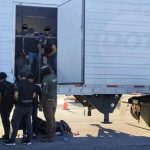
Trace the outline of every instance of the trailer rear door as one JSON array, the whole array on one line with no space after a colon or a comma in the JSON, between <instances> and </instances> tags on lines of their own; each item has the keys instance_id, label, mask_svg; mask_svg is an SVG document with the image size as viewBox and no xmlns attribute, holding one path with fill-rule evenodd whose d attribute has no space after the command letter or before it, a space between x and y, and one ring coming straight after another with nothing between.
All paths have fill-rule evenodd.
<instances>
[{"instance_id":1,"label":"trailer rear door","mask_svg":"<svg viewBox=\"0 0 150 150\"><path fill-rule=\"evenodd\" d=\"M82 0L72 0L66 2L59 6L58 11L58 46L57 65L57 75L58 83L60 84L64 83L65 84L78 83L82 83L83 81L83 52L82 39L83 35L82 28L82 16L83 18L82 11Z\"/></svg>"}]
</instances>

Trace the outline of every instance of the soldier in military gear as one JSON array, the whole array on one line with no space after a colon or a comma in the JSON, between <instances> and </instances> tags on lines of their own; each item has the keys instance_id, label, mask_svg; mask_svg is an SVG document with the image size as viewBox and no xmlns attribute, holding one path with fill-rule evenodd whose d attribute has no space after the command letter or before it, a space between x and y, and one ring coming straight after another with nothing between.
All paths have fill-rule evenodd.
<instances>
[{"instance_id":1,"label":"soldier in military gear","mask_svg":"<svg viewBox=\"0 0 150 150\"><path fill-rule=\"evenodd\" d=\"M33 132L32 133L33 137L37 137L35 136L38 135L38 110L39 100L42 99L42 94L41 87L39 85L35 84L35 79L33 75L31 74L30 73L27 77L27 78L29 81L29 82L34 84L35 88L35 92L36 96L34 98L33 103L32 118L32 126Z\"/></svg>"},{"instance_id":2,"label":"soldier in military gear","mask_svg":"<svg viewBox=\"0 0 150 150\"><path fill-rule=\"evenodd\" d=\"M12 132L11 139L7 141L4 142L5 145L16 145L15 141L16 139L16 138L20 123L23 118L25 119L25 123L27 132L27 137L23 142L23 144L27 144L27 145L31 144L32 128L31 119L33 103L33 99L35 96L35 91L34 84L29 82L26 78L26 73L22 72L19 75L19 80L15 88L15 92L14 94L16 102L16 105L13 113L12 120L12 127L13 131Z\"/></svg>"},{"instance_id":3,"label":"soldier in military gear","mask_svg":"<svg viewBox=\"0 0 150 150\"><path fill-rule=\"evenodd\" d=\"M14 93L14 85L6 80L7 76L6 73L2 72L0 74L0 96L1 94L0 102L0 106L1 116L4 132L4 136L3 134L2 139L6 140L9 139L10 129L10 114L12 110L14 101L13 97Z\"/></svg>"},{"instance_id":4,"label":"soldier in military gear","mask_svg":"<svg viewBox=\"0 0 150 150\"><path fill-rule=\"evenodd\" d=\"M43 111L47 124L47 135L49 135L42 140L45 142L53 142L55 139L55 133L56 127L55 120L55 116L57 101L57 81L56 76L52 69L51 70L48 66L44 66L41 68L42 78L43 76L42 85L42 91L43 99L41 101L41 106L43 107Z\"/></svg>"}]
</instances>

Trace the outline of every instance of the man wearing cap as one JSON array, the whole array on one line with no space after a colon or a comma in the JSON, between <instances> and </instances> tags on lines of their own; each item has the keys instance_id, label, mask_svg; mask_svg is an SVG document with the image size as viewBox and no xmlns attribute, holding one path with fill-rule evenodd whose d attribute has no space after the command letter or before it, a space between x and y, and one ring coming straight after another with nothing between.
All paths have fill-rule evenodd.
<instances>
[{"instance_id":1,"label":"man wearing cap","mask_svg":"<svg viewBox=\"0 0 150 150\"><path fill-rule=\"evenodd\" d=\"M42 85L42 93L43 97L41 101L41 107L43 107L43 111L47 124L47 136L41 140L44 142L53 142L55 139L56 124L55 123L55 116L57 101L57 81L56 76L53 71L53 70L48 67L49 66L44 66L41 68L42 78L43 76Z\"/></svg>"},{"instance_id":2,"label":"man wearing cap","mask_svg":"<svg viewBox=\"0 0 150 150\"><path fill-rule=\"evenodd\" d=\"M24 46L26 58L28 59L30 67L31 67L31 71L34 76L38 76L39 70L39 50L38 45L39 41L34 37L34 30L33 28L29 28L28 31L27 37L25 39L24 44L25 44Z\"/></svg>"},{"instance_id":3,"label":"man wearing cap","mask_svg":"<svg viewBox=\"0 0 150 150\"><path fill-rule=\"evenodd\" d=\"M57 50L55 42L53 38L53 34L51 29L50 26L46 26L44 30L46 38L44 42L45 55L47 58L48 65L54 70L55 74L58 74L56 73L57 69Z\"/></svg>"},{"instance_id":4,"label":"man wearing cap","mask_svg":"<svg viewBox=\"0 0 150 150\"><path fill-rule=\"evenodd\" d=\"M10 118L9 120L10 114L11 112L13 107L14 101L13 97L14 93L14 85L6 80L7 76L6 73L2 72L0 74L0 96L1 94L0 103L0 109L2 122L4 131L4 136L3 134L2 139L6 140L9 139L10 129Z\"/></svg>"}]
</instances>

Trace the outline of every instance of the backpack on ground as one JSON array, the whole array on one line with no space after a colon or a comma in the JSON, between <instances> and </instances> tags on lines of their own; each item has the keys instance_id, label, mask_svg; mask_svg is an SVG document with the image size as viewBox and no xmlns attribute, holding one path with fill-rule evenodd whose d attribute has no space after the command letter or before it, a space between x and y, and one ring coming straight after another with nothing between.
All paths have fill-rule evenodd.
<instances>
[{"instance_id":1,"label":"backpack on ground","mask_svg":"<svg viewBox=\"0 0 150 150\"><path fill-rule=\"evenodd\" d=\"M71 129L69 125L68 126L68 122L67 124L64 120L60 120L60 122L56 122L56 132L60 132L62 134L70 134L71 133Z\"/></svg>"},{"instance_id":2,"label":"backpack on ground","mask_svg":"<svg viewBox=\"0 0 150 150\"><path fill-rule=\"evenodd\" d=\"M56 121L56 132L60 132L62 136L63 135L66 134L70 134L71 133L71 129L69 125L68 126L68 122L67 124L64 120L60 120L60 122ZM46 121L38 117L37 122L37 124L38 132L43 135L46 135Z\"/></svg>"}]
</instances>

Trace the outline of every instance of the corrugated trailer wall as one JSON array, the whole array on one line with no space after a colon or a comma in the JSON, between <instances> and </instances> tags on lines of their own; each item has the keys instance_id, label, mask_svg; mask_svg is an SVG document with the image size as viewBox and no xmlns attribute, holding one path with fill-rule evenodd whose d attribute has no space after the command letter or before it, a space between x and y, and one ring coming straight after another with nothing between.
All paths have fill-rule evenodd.
<instances>
[{"instance_id":1,"label":"corrugated trailer wall","mask_svg":"<svg viewBox=\"0 0 150 150\"><path fill-rule=\"evenodd\" d=\"M7 73L8 75L9 80L12 80L12 76L13 70L12 70L14 65L13 62L13 40L12 42L13 36L13 6L11 1L9 0L2 0L4 1L0 3L0 72L3 71Z\"/></svg>"},{"instance_id":2,"label":"corrugated trailer wall","mask_svg":"<svg viewBox=\"0 0 150 150\"><path fill-rule=\"evenodd\" d=\"M37 6L44 5L48 7L49 5L49 7L54 5L55 7L60 4L61 1L59 0L21 0L15 0L17 1L11 0L1 0L4 1L0 3L0 72L4 71L5 72L6 72L10 81L14 81L14 67L15 43L15 5L20 3L21 4L22 2L22 5L28 5Z\"/></svg>"},{"instance_id":3,"label":"corrugated trailer wall","mask_svg":"<svg viewBox=\"0 0 150 150\"><path fill-rule=\"evenodd\" d=\"M85 84L106 85L150 85L150 1L148 0L99 0L86 0L85 5L85 68Z\"/></svg>"}]
</instances>

